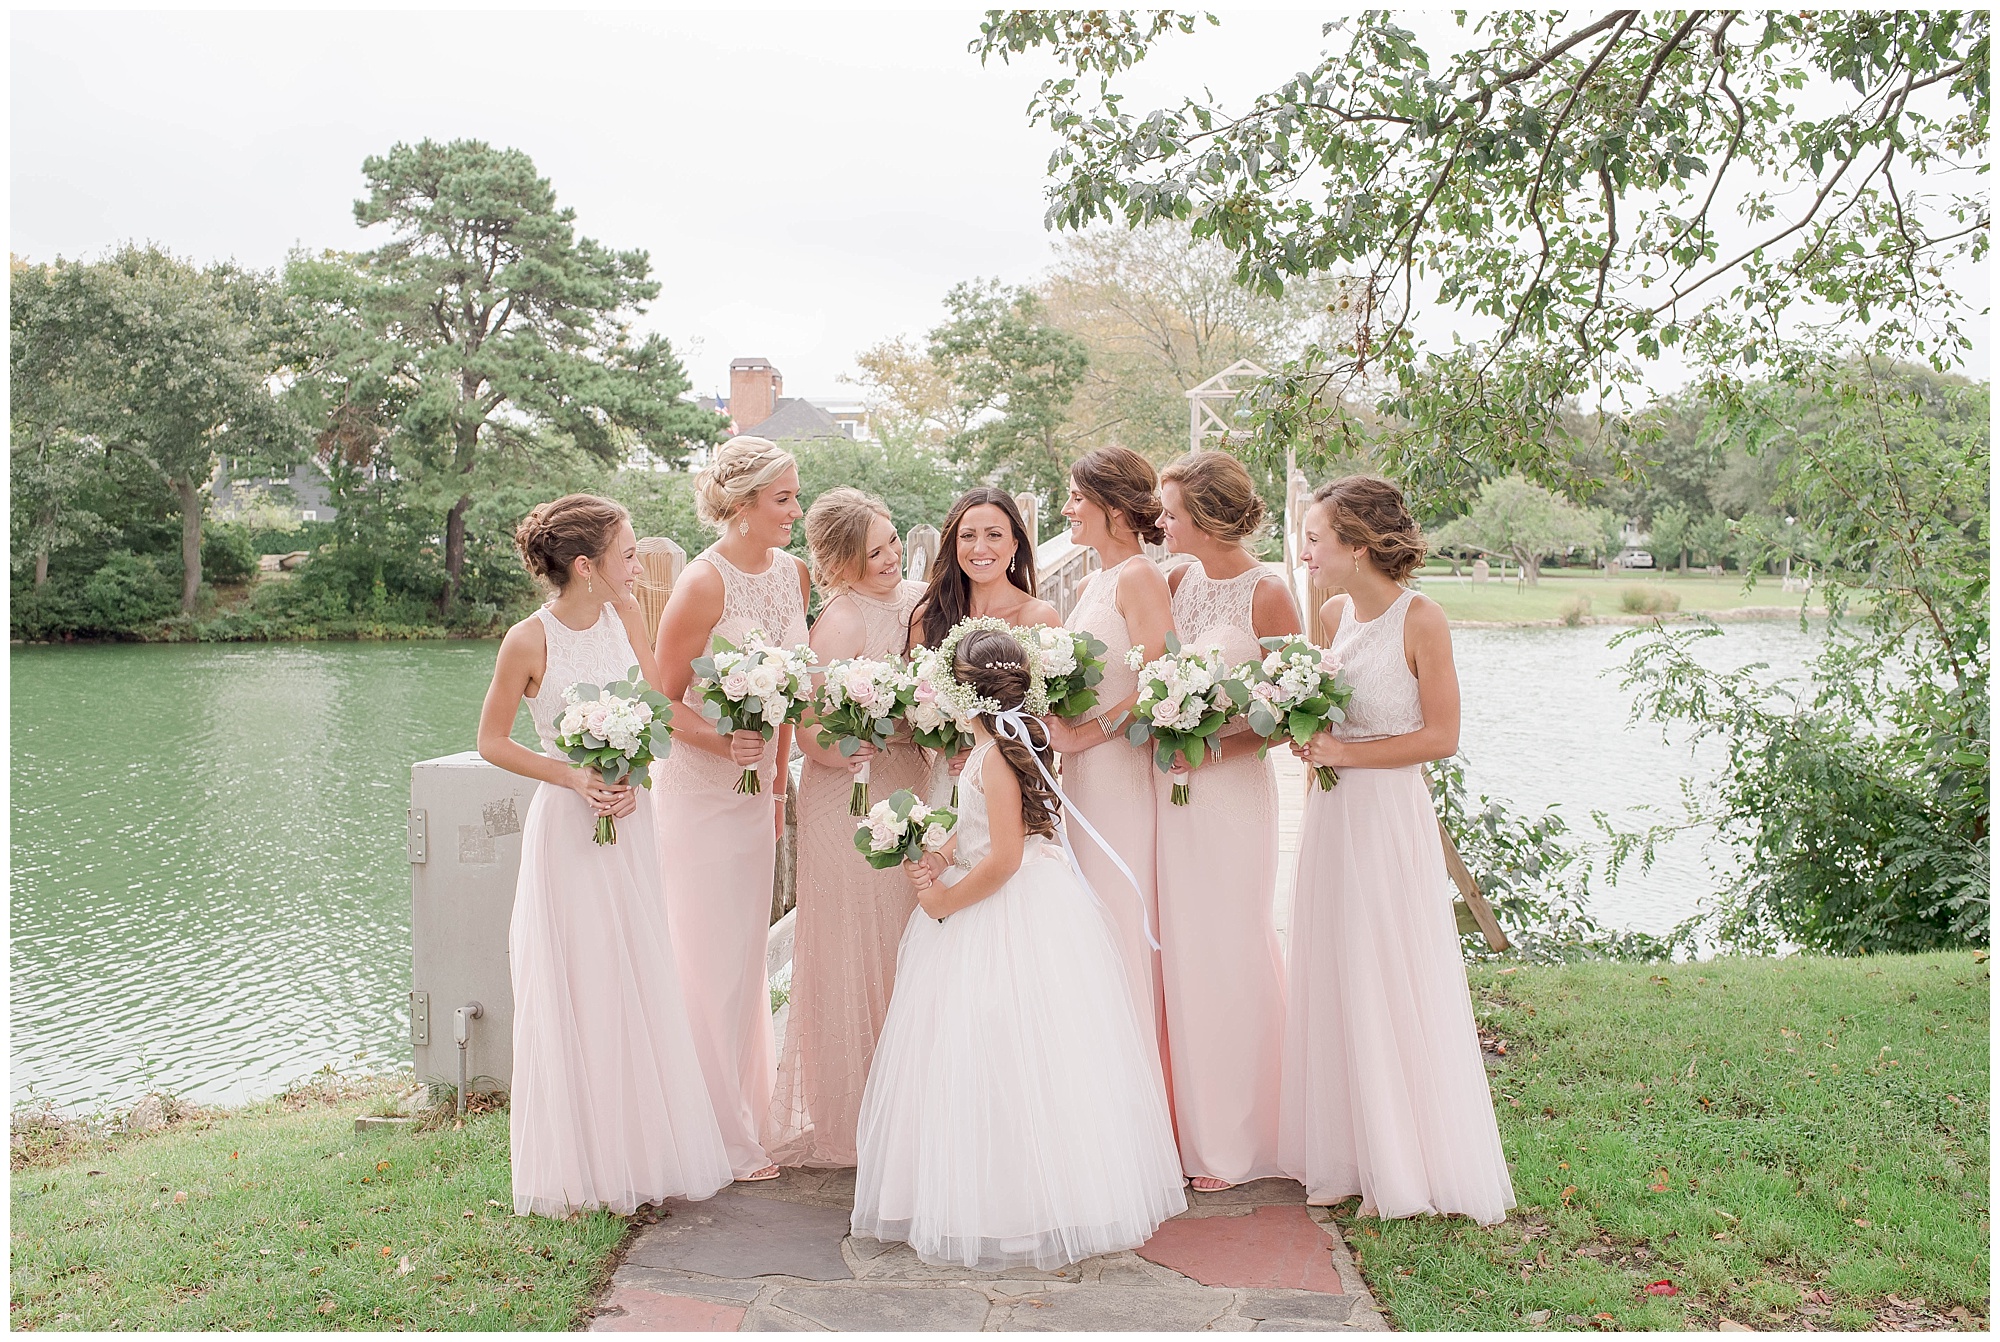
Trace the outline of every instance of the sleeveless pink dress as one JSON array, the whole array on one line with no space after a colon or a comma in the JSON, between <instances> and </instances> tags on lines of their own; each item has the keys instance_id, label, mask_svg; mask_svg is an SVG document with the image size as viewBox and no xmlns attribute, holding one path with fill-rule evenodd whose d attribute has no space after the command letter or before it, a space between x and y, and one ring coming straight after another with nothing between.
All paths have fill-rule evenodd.
<instances>
[{"instance_id":1,"label":"sleeveless pink dress","mask_svg":"<svg viewBox=\"0 0 2000 1342\"><path fill-rule=\"evenodd\" d=\"M544 783L536 789L523 824L521 862L510 928L514 1063L509 1120L514 1211L560 1217L578 1209L602 1208L621 1215L671 1196L706 1198L733 1178L708 1096L683 1001L660 891L653 815L646 803L617 823L617 843L598 846L591 809L573 791ZM527 702L545 754L564 759L552 743L568 685L620 681L637 662L616 609L606 604L592 629L575 632L543 608L548 660L537 693Z\"/></svg>"},{"instance_id":2,"label":"sleeveless pink dress","mask_svg":"<svg viewBox=\"0 0 2000 1342\"><path fill-rule=\"evenodd\" d=\"M917 900L903 872L870 868L852 845L857 821L848 813L853 776L844 768L831 768L806 758L797 802L798 846L797 911L789 1003L765 1145L772 1160L783 1165L850 1166L856 1163L856 1128L868 1070L891 1001L898 943ZM911 612L926 591L923 583L906 580L895 597L885 602L850 591L834 599L855 603L865 622L864 658L884 659L901 654ZM923 794L931 772L918 746L901 741L878 753L870 766L870 798L881 802L903 788Z\"/></svg>"},{"instance_id":3,"label":"sleeveless pink dress","mask_svg":"<svg viewBox=\"0 0 2000 1342\"><path fill-rule=\"evenodd\" d=\"M1278 809L1274 764L1256 756L1257 738L1242 733L1224 741L1220 761L1208 761L1190 775L1190 804L1170 805L1171 776L1154 768L1158 904L1168 1061L1179 1141L1185 1172L1236 1183L1278 1175L1277 1122L1280 1050L1285 1008L1284 970L1273 917L1278 858ZM1232 579L1213 580L1198 562L1187 566L1171 602L1174 624L1184 646L1220 650L1229 666L1261 655L1252 615L1255 586L1268 571L1261 564Z\"/></svg>"},{"instance_id":4,"label":"sleeveless pink dress","mask_svg":"<svg viewBox=\"0 0 2000 1342\"><path fill-rule=\"evenodd\" d=\"M1146 940L1145 923L1150 918L1157 935L1158 899L1155 876L1156 813L1152 777L1156 771L1149 751L1132 748L1121 736L1062 760L1063 790L1137 877L1137 891L1082 827L1070 825L1071 842L1085 876L1111 916L1137 1013L1157 1047L1164 1038L1164 1018L1159 989L1159 959ZM1065 623L1068 629L1088 632L1106 644L1104 676L1099 686L1099 706L1083 725L1093 730L1104 709L1131 695L1138 676L1123 660L1132 645L1131 633L1116 603L1117 577L1126 564L1152 562L1141 554L1090 577Z\"/></svg>"},{"instance_id":5,"label":"sleeveless pink dress","mask_svg":"<svg viewBox=\"0 0 2000 1342\"><path fill-rule=\"evenodd\" d=\"M1281 1162L1286 1173L1305 1185L1311 1203L1330 1205L1358 1192L1385 1219L1424 1213L1464 1214L1485 1225L1501 1221L1515 1202L1480 1051L1433 805L1419 765L1390 769L1341 768L1334 789L1309 791L1302 827L1290 936L1291 995L1286 1019L1280 1130ZM1356 691L1345 721L1330 728L1341 739L1368 740L1406 734L1423 726L1416 679L1407 666L1403 630L1413 593L1407 593L1371 622L1345 613L1331 643Z\"/></svg>"},{"instance_id":6,"label":"sleeveless pink dress","mask_svg":"<svg viewBox=\"0 0 2000 1342\"><path fill-rule=\"evenodd\" d=\"M759 770L764 792L747 796L734 790L742 771L732 761L681 745L655 770L654 795L666 907L695 1041L730 1162L738 1177L771 1164L760 1140L774 1085L776 1061L765 960L777 844L771 780L779 767L775 740L767 744ZM789 646L807 641L797 562L778 550L762 574L745 574L712 548L701 555L722 576L725 590L723 613L711 633L739 645L752 629L761 630L767 642ZM699 714L692 704L676 712Z\"/></svg>"}]
</instances>

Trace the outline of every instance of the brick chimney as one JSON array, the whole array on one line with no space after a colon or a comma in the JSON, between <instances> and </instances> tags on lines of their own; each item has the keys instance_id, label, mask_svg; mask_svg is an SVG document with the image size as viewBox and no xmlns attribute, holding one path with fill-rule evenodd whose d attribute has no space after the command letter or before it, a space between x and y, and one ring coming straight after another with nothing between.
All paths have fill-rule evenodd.
<instances>
[{"instance_id":1,"label":"brick chimney","mask_svg":"<svg viewBox=\"0 0 2000 1342\"><path fill-rule=\"evenodd\" d=\"M777 400L782 391L782 375L766 358L740 357L731 360L729 411L739 433L748 433L774 413Z\"/></svg>"}]
</instances>

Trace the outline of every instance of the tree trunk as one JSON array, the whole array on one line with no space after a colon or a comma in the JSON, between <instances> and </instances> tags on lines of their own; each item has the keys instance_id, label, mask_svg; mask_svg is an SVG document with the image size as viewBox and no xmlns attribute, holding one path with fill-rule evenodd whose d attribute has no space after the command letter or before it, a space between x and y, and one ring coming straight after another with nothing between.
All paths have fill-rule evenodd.
<instances>
[{"instance_id":1,"label":"tree trunk","mask_svg":"<svg viewBox=\"0 0 2000 1342\"><path fill-rule=\"evenodd\" d=\"M34 588L38 591L45 585L48 577L49 559L49 551L46 546L36 550L35 565Z\"/></svg>"},{"instance_id":2,"label":"tree trunk","mask_svg":"<svg viewBox=\"0 0 2000 1342\"><path fill-rule=\"evenodd\" d=\"M1517 562L1522 577L1529 586L1538 586L1539 568L1538 570L1539 557L1517 551L1514 556Z\"/></svg>"},{"instance_id":3,"label":"tree trunk","mask_svg":"<svg viewBox=\"0 0 2000 1342\"><path fill-rule=\"evenodd\" d=\"M439 609L440 615L448 613L458 593L464 561L465 541L465 515L471 501L470 494L461 496L453 505L447 516L445 543L445 564L447 581Z\"/></svg>"},{"instance_id":4,"label":"tree trunk","mask_svg":"<svg viewBox=\"0 0 2000 1342\"><path fill-rule=\"evenodd\" d=\"M170 482L182 509L182 548L184 573L181 609L183 614L193 614L202 576L200 553L201 549L202 503L197 482L183 477Z\"/></svg>"}]
</instances>

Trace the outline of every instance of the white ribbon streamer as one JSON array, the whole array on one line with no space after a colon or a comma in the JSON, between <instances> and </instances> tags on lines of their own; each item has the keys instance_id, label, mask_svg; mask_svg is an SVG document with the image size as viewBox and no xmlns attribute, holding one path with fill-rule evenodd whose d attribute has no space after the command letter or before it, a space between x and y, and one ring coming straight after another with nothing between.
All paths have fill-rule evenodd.
<instances>
[{"instance_id":1,"label":"white ribbon streamer","mask_svg":"<svg viewBox=\"0 0 2000 1342\"><path fill-rule=\"evenodd\" d=\"M1143 890L1129 867L1066 795L1043 762L1022 707L1016 707L993 714L995 733L1026 746L1044 780L1062 803L1066 818L1075 820L1124 876L1137 894L1144 932L1150 948L1156 952L1161 949L1152 929ZM1056 829L1061 846L1074 873L1101 908L1103 901L1083 872L1069 839L1065 815L1058 815Z\"/></svg>"}]
</instances>

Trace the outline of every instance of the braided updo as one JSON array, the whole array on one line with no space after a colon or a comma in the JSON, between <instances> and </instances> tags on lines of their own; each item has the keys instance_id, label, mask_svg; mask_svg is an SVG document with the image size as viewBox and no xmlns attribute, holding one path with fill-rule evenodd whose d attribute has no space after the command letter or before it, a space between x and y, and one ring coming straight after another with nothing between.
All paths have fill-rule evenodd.
<instances>
[{"instance_id":1,"label":"braided updo","mask_svg":"<svg viewBox=\"0 0 2000 1342\"><path fill-rule=\"evenodd\" d=\"M1028 655L1016 638L994 629L979 629L965 635L956 647L954 676L984 699L1010 709L1024 704L1029 688ZM1026 718L1034 749L998 732L992 713L981 713L980 719L994 739L994 746L1018 778L1023 822L1027 834L1054 837L1061 803L1038 769L1034 754L1049 749L1046 730L1038 718Z\"/></svg>"},{"instance_id":2,"label":"braided updo","mask_svg":"<svg viewBox=\"0 0 2000 1342\"><path fill-rule=\"evenodd\" d=\"M577 493L546 502L531 510L518 526L514 537L517 550L527 568L536 577L560 593L571 579L573 561L581 557L598 558L608 550L620 525L629 521L629 513L622 505L595 495Z\"/></svg>"}]
</instances>

